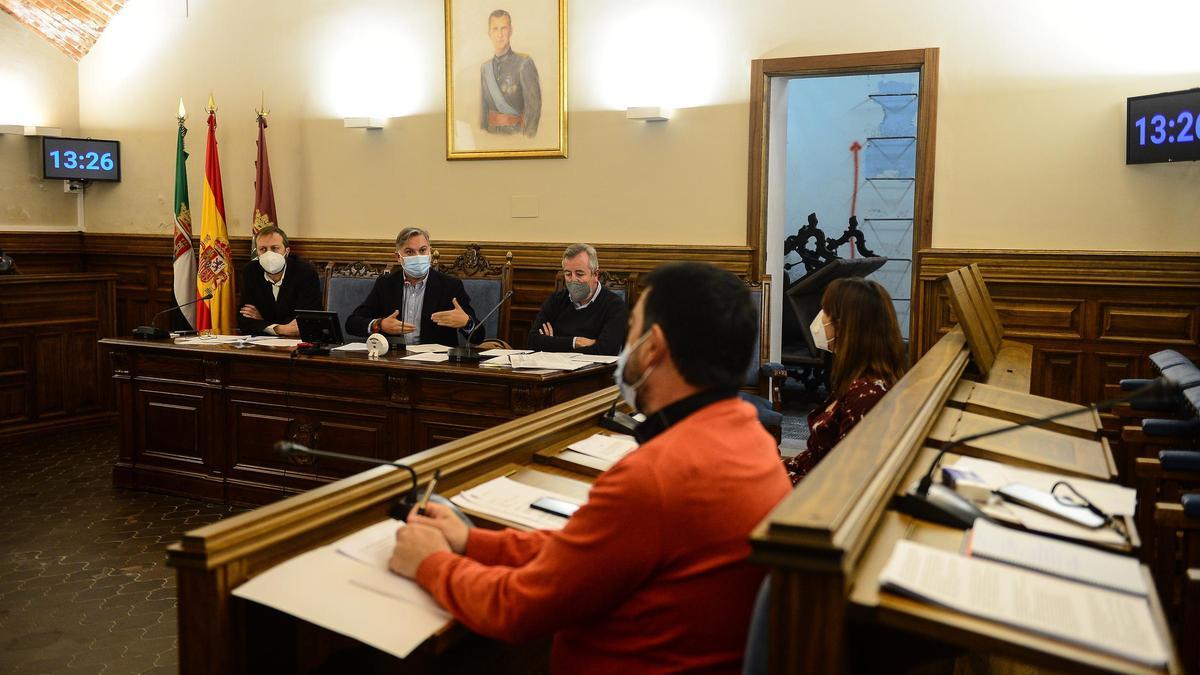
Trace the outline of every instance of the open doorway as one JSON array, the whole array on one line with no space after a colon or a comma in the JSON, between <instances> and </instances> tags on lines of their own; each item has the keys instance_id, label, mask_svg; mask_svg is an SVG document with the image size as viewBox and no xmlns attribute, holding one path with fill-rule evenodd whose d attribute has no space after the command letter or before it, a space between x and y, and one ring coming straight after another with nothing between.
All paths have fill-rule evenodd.
<instances>
[{"instance_id":1,"label":"open doorway","mask_svg":"<svg viewBox=\"0 0 1200 675\"><path fill-rule=\"evenodd\" d=\"M807 326L819 308L820 295L831 280L843 276L866 276L882 283L892 297L905 339L912 333L910 301L914 284L916 251L930 245L937 67L937 49L759 60L752 63L751 122L748 240L758 254L756 274L770 276L779 292L772 294L770 354L808 387L815 388L824 380L822 353L814 345Z\"/></svg>"}]
</instances>

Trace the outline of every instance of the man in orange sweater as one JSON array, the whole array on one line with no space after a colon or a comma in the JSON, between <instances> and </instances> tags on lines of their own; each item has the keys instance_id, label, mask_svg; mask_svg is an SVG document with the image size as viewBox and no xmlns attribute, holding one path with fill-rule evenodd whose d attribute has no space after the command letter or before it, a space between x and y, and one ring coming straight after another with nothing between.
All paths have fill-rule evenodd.
<instances>
[{"instance_id":1,"label":"man in orange sweater","mask_svg":"<svg viewBox=\"0 0 1200 675\"><path fill-rule=\"evenodd\" d=\"M791 488L772 438L759 424L754 408L735 396L750 362L758 320L745 285L731 274L708 264L670 263L653 271L631 317L629 339L616 372L623 397L648 416L636 433L641 446L595 480L587 501L560 531L469 530L446 510L431 504L430 518L413 514L398 532L391 569L416 580L463 624L482 635L517 642L555 633L551 668L558 673L740 672L751 608L764 571L749 562L749 532Z\"/></svg>"}]
</instances>

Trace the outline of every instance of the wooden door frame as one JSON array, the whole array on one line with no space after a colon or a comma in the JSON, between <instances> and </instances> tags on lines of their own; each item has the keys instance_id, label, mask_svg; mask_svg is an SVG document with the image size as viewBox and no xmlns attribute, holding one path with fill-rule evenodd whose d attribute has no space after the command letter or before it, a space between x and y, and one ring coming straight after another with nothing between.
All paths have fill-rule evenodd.
<instances>
[{"instance_id":1,"label":"wooden door frame","mask_svg":"<svg viewBox=\"0 0 1200 675\"><path fill-rule=\"evenodd\" d=\"M918 275L916 251L932 247L933 186L936 130L936 106L939 48L753 60L751 66L749 180L747 230L747 244L754 252L750 277L758 280L766 271L767 160L768 156L770 104L770 78L782 77L865 74L915 70L919 73L916 174L914 189L912 277L914 292Z\"/></svg>"}]
</instances>

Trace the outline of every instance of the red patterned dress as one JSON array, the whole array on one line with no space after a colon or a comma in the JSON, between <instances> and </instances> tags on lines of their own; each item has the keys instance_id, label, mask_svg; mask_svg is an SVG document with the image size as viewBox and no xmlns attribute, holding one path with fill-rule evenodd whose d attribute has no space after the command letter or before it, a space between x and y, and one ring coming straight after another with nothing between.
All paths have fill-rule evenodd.
<instances>
[{"instance_id":1,"label":"red patterned dress","mask_svg":"<svg viewBox=\"0 0 1200 675\"><path fill-rule=\"evenodd\" d=\"M828 399L808 415L809 435L806 451L782 460L794 486L825 457L875 405L887 393L889 386L883 380L871 378L860 378L853 381L843 395L837 398Z\"/></svg>"}]
</instances>

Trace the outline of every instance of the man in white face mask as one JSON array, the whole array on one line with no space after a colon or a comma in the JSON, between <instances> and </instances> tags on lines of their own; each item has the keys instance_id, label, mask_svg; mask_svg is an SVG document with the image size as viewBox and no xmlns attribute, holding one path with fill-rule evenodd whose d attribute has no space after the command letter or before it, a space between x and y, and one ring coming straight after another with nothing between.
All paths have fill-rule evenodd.
<instances>
[{"instance_id":1,"label":"man in white face mask","mask_svg":"<svg viewBox=\"0 0 1200 675\"><path fill-rule=\"evenodd\" d=\"M257 257L244 267L240 293L238 328L243 335L260 334L298 337L299 333L295 318L296 310L320 310L322 306L322 293L317 272L310 264L290 252L290 243L286 233L277 226L269 226L262 229L255 237Z\"/></svg>"},{"instance_id":2,"label":"man in white face mask","mask_svg":"<svg viewBox=\"0 0 1200 675\"><path fill-rule=\"evenodd\" d=\"M407 344L439 344L452 347L459 345L459 335L466 337L475 325L476 316L461 280L433 269L431 265L432 248L428 232L418 227L407 227L396 238L396 257L400 269L377 280L368 296L346 321L347 333L362 337L375 333L399 337ZM481 328L470 337L475 344L483 340L485 331Z\"/></svg>"}]
</instances>

